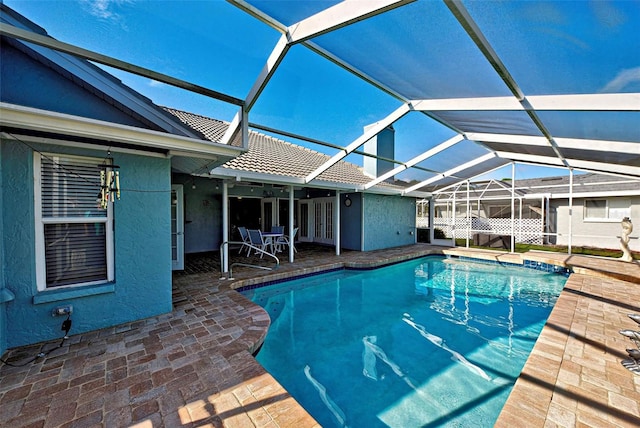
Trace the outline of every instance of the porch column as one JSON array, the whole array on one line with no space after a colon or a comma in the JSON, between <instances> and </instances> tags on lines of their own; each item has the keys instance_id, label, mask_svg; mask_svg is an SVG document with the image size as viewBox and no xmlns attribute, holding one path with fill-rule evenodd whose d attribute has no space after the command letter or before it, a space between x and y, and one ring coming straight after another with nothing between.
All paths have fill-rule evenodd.
<instances>
[{"instance_id":1,"label":"porch column","mask_svg":"<svg viewBox=\"0 0 640 428\"><path fill-rule=\"evenodd\" d=\"M429 201L429 211L428 215L429 227L429 243L432 244L435 238L434 228L435 204L435 198L432 196L430 196Z\"/></svg>"},{"instance_id":2,"label":"porch column","mask_svg":"<svg viewBox=\"0 0 640 428\"><path fill-rule=\"evenodd\" d=\"M229 222L228 217L228 186L226 181L223 181L222 194L222 237L223 243L227 241L227 245L224 245L222 250L223 252L223 265L222 267L223 273L227 273L229 270L229 233L228 226Z\"/></svg>"},{"instance_id":3,"label":"porch column","mask_svg":"<svg viewBox=\"0 0 640 428\"><path fill-rule=\"evenodd\" d=\"M512 162L512 167L511 182L512 186L511 193L511 253L515 252L515 193L515 162Z\"/></svg>"},{"instance_id":4,"label":"porch column","mask_svg":"<svg viewBox=\"0 0 640 428\"><path fill-rule=\"evenodd\" d=\"M458 187L457 187L455 188L454 188L452 204L451 222L452 246L456 248L456 194L457 196Z\"/></svg>"},{"instance_id":5,"label":"porch column","mask_svg":"<svg viewBox=\"0 0 640 428\"><path fill-rule=\"evenodd\" d=\"M573 200L573 168L569 168L569 217L568 215L569 220L568 235L569 233L568 240L568 254L571 255L572 253L572 222Z\"/></svg>"},{"instance_id":6,"label":"porch column","mask_svg":"<svg viewBox=\"0 0 640 428\"><path fill-rule=\"evenodd\" d=\"M550 229L551 231L549 219L550 219L550 194L547 196L543 196L543 201L547 200L546 201L545 209L544 214L545 212L545 217L543 222L544 230L545 234L543 240L543 244L548 244L550 241Z\"/></svg>"},{"instance_id":7,"label":"porch column","mask_svg":"<svg viewBox=\"0 0 640 428\"><path fill-rule=\"evenodd\" d=\"M292 263L294 262L294 189L293 185L289 185L289 217L288 221L289 241L290 245L289 246L289 262Z\"/></svg>"},{"instance_id":8,"label":"porch column","mask_svg":"<svg viewBox=\"0 0 640 428\"><path fill-rule=\"evenodd\" d=\"M522 225L523 217L522 219L523 209L523 199L521 196L519 199L519 217L518 234L519 242L522 242Z\"/></svg>"},{"instance_id":9,"label":"porch column","mask_svg":"<svg viewBox=\"0 0 640 428\"><path fill-rule=\"evenodd\" d=\"M467 180L467 193L466 197L467 207L466 214L467 220L466 241L466 248L469 248L469 240L471 224L470 211L470 182L471 181Z\"/></svg>"},{"instance_id":10,"label":"porch column","mask_svg":"<svg viewBox=\"0 0 640 428\"><path fill-rule=\"evenodd\" d=\"M334 225L335 235L336 255L340 255L340 234L341 230L340 223L340 191L336 190L335 201L335 207L336 205L335 214Z\"/></svg>"}]
</instances>

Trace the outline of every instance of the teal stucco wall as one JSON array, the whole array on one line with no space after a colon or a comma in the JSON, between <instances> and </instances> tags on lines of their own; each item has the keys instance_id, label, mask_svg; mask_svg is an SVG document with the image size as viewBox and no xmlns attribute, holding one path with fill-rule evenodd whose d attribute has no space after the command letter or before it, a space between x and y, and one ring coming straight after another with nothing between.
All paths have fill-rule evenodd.
<instances>
[{"instance_id":1,"label":"teal stucco wall","mask_svg":"<svg viewBox=\"0 0 640 428\"><path fill-rule=\"evenodd\" d=\"M415 200L407 197L379 195L373 194L363 194L362 198L364 229L364 239L363 252L412 244L416 242L415 237L416 230Z\"/></svg>"},{"instance_id":2,"label":"teal stucco wall","mask_svg":"<svg viewBox=\"0 0 640 428\"><path fill-rule=\"evenodd\" d=\"M52 308L69 304L73 305L71 335L107 327L171 311L170 196L170 159L113 152L114 162L120 166L122 192L120 200L115 202L114 210L115 282L95 286L62 288L57 290L38 291L36 287L33 162L33 150L21 142L2 140L0 164L2 180L0 199L2 203L2 247L4 254L3 280L6 288L16 296L14 300L4 304L6 314L5 343L8 348L59 338L63 335L60 328L64 317L52 317ZM100 150L88 150L68 147L32 144L28 144L35 149L51 153L63 153L104 158L106 153Z\"/></svg>"},{"instance_id":3,"label":"teal stucco wall","mask_svg":"<svg viewBox=\"0 0 640 428\"><path fill-rule=\"evenodd\" d=\"M7 348L7 333L6 310L6 306L12 297L6 289L5 272L6 266L4 262L4 256L5 250L4 239L0 239L0 356L4 353ZM3 192L0 190L0 237L5 236L4 229L4 213ZM4 189L3 181L2 154L3 145L0 145L0 189Z\"/></svg>"}]
</instances>

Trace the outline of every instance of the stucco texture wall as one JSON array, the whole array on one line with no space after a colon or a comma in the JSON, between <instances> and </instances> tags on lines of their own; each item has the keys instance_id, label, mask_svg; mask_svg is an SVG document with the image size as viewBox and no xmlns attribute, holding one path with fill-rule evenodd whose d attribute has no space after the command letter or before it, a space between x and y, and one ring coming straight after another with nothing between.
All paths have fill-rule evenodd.
<instances>
[{"instance_id":1,"label":"stucco texture wall","mask_svg":"<svg viewBox=\"0 0 640 428\"><path fill-rule=\"evenodd\" d=\"M5 280L5 274L6 266L4 262L4 254L5 250L4 239L0 239L0 356L4 353L7 348L7 333L6 310L6 304L9 302L2 298L4 294L6 281ZM3 192L0 190L0 237L5 237L4 226L4 213ZM3 158L2 152L4 146L0 143L0 189L4 189L3 180L2 158ZM7 299L8 301L9 294L7 294Z\"/></svg>"},{"instance_id":2,"label":"stucco texture wall","mask_svg":"<svg viewBox=\"0 0 640 428\"><path fill-rule=\"evenodd\" d=\"M585 246L609 249L620 249L620 236L622 232L621 221L616 219L606 220L584 220L584 199L578 198L573 200L572 225L572 246ZM556 211L556 224L557 232L562 235L557 238L557 245L568 245L569 225L569 209L567 201L552 201ZM631 235L632 238L629 243L630 249L634 251L640 251L640 206L640 196L624 197L631 200L631 219L634 229Z\"/></svg>"},{"instance_id":3,"label":"stucco texture wall","mask_svg":"<svg viewBox=\"0 0 640 428\"><path fill-rule=\"evenodd\" d=\"M2 43L2 61L0 61L0 93L3 102L96 119L134 126L145 126L134 118L102 99L50 68L44 66L32 58L27 56L7 43ZM46 88L46 96L43 96L43 88Z\"/></svg>"},{"instance_id":4,"label":"stucco texture wall","mask_svg":"<svg viewBox=\"0 0 640 428\"><path fill-rule=\"evenodd\" d=\"M173 184L183 184L184 206L184 224L185 254L211 251L218 251L222 240L222 199L220 186L215 190L217 182L210 179L194 177L180 174L174 175Z\"/></svg>"},{"instance_id":5,"label":"stucco texture wall","mask_svg":"<svg viewBox=\"0 0 640 428\"><path fill-rule=\"evenodd\" d=\"M416 240L416 224L415 199L397 196L389 196L370 194L362 194L364 229L364 240L363 251L367 251L413 244Z\"/></svg>"},{"instance_id":6,"label":"stucco texture wall","mask_svg":"<svg viewBox=\"0 0 640 428\"><path fill-rule=\"evenodd\" d=\"M64 318L51 316L53 308L68 304L73 305L72 326L70 335L107 327L171 311L170 204L170 163L168 159L112 152L116 164L120 166L122 193L114 208L115 282L102 287L75 287L38 291L36 283L34 238L35 234L34 215L33 150L19 142L2 140L2 202L3 238L5 270L5 286L16 295L14 300L6 304L7 321L6 340L9 348L62 337L61 324ZM29 144L39 150L51 153L64 153L101 158L106 156L106 152L58 146ZM91 294L90 290L102 290L96 294Z\"/></svg>"}]
</instances>

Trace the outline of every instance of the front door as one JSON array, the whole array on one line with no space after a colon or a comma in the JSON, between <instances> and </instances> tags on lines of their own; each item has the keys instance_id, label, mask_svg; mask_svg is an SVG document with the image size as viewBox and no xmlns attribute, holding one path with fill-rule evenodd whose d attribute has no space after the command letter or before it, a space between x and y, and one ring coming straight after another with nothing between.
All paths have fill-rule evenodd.
<instances>
[{"instance_id":1,"label":"front door","mask_svg":"<svg viewBox=\"0 0 640 428\"><path fill-rule=\"evenodd\" d=\"M280 224L277 223L277 202L276 198L263 198L261 201L261 226L262 230L266 232L270 231L272 226L276 226Z\"/></svg>"},{"instance_id":2,"label":"front door","mask_svg":"<svg viewBox=\"0 0 640 428\"><path fill-rule=\"evenodd\" d=\"M184 219L183 186L181 185L172 185L171 196L171 243L172 265L172 270L184 270Z\"/></svg>"},{"instance_id":3,"label":"front door","mask_svg":"<svg viewBox=\"0 0 640 428\"><path fill-rule=\"evenodd\" d=\"M334 244L334 208L335 198L321 198L319 199L314 199L314 242L332 245Z\"/></svg>"},{"instance_id":4,"label":"front door","mask_svg":"<svg viewBox=\"0 0 640 428\"><path fill-rule=\"evenodd\" d=\"M299 230L297 236L297 240L304 242L313 242L313 228L314 224L313 219L313 214L312 210L314 205L312 200L304 199L306 200L300 200L298 207L299 207L299 211L298 218L300 219L299 224Z\"/></svg>"}]
</instances>

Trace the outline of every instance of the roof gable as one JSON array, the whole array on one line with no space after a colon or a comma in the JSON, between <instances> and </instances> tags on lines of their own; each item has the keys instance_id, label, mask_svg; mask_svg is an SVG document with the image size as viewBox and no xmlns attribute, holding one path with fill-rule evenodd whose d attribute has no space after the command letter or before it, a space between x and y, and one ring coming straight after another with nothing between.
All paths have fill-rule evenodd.
<instances>
[{"instance_id":1,"label":"roof gable","mask_svg":"<svg viewBox=\"0 0 640 428\"><path fill-rule=\"evenodd\" d=\"M184 126L145 97L125 85L118 79L96 66L85 60L40 46L26 43L16 39L2 37L2 84L0 94L3 102L126 125L134 126L195 138L203 138L200 134L189 128ZM46 31L0 2L0 22L47 36Z\"/></svg>"}]
</instances>

